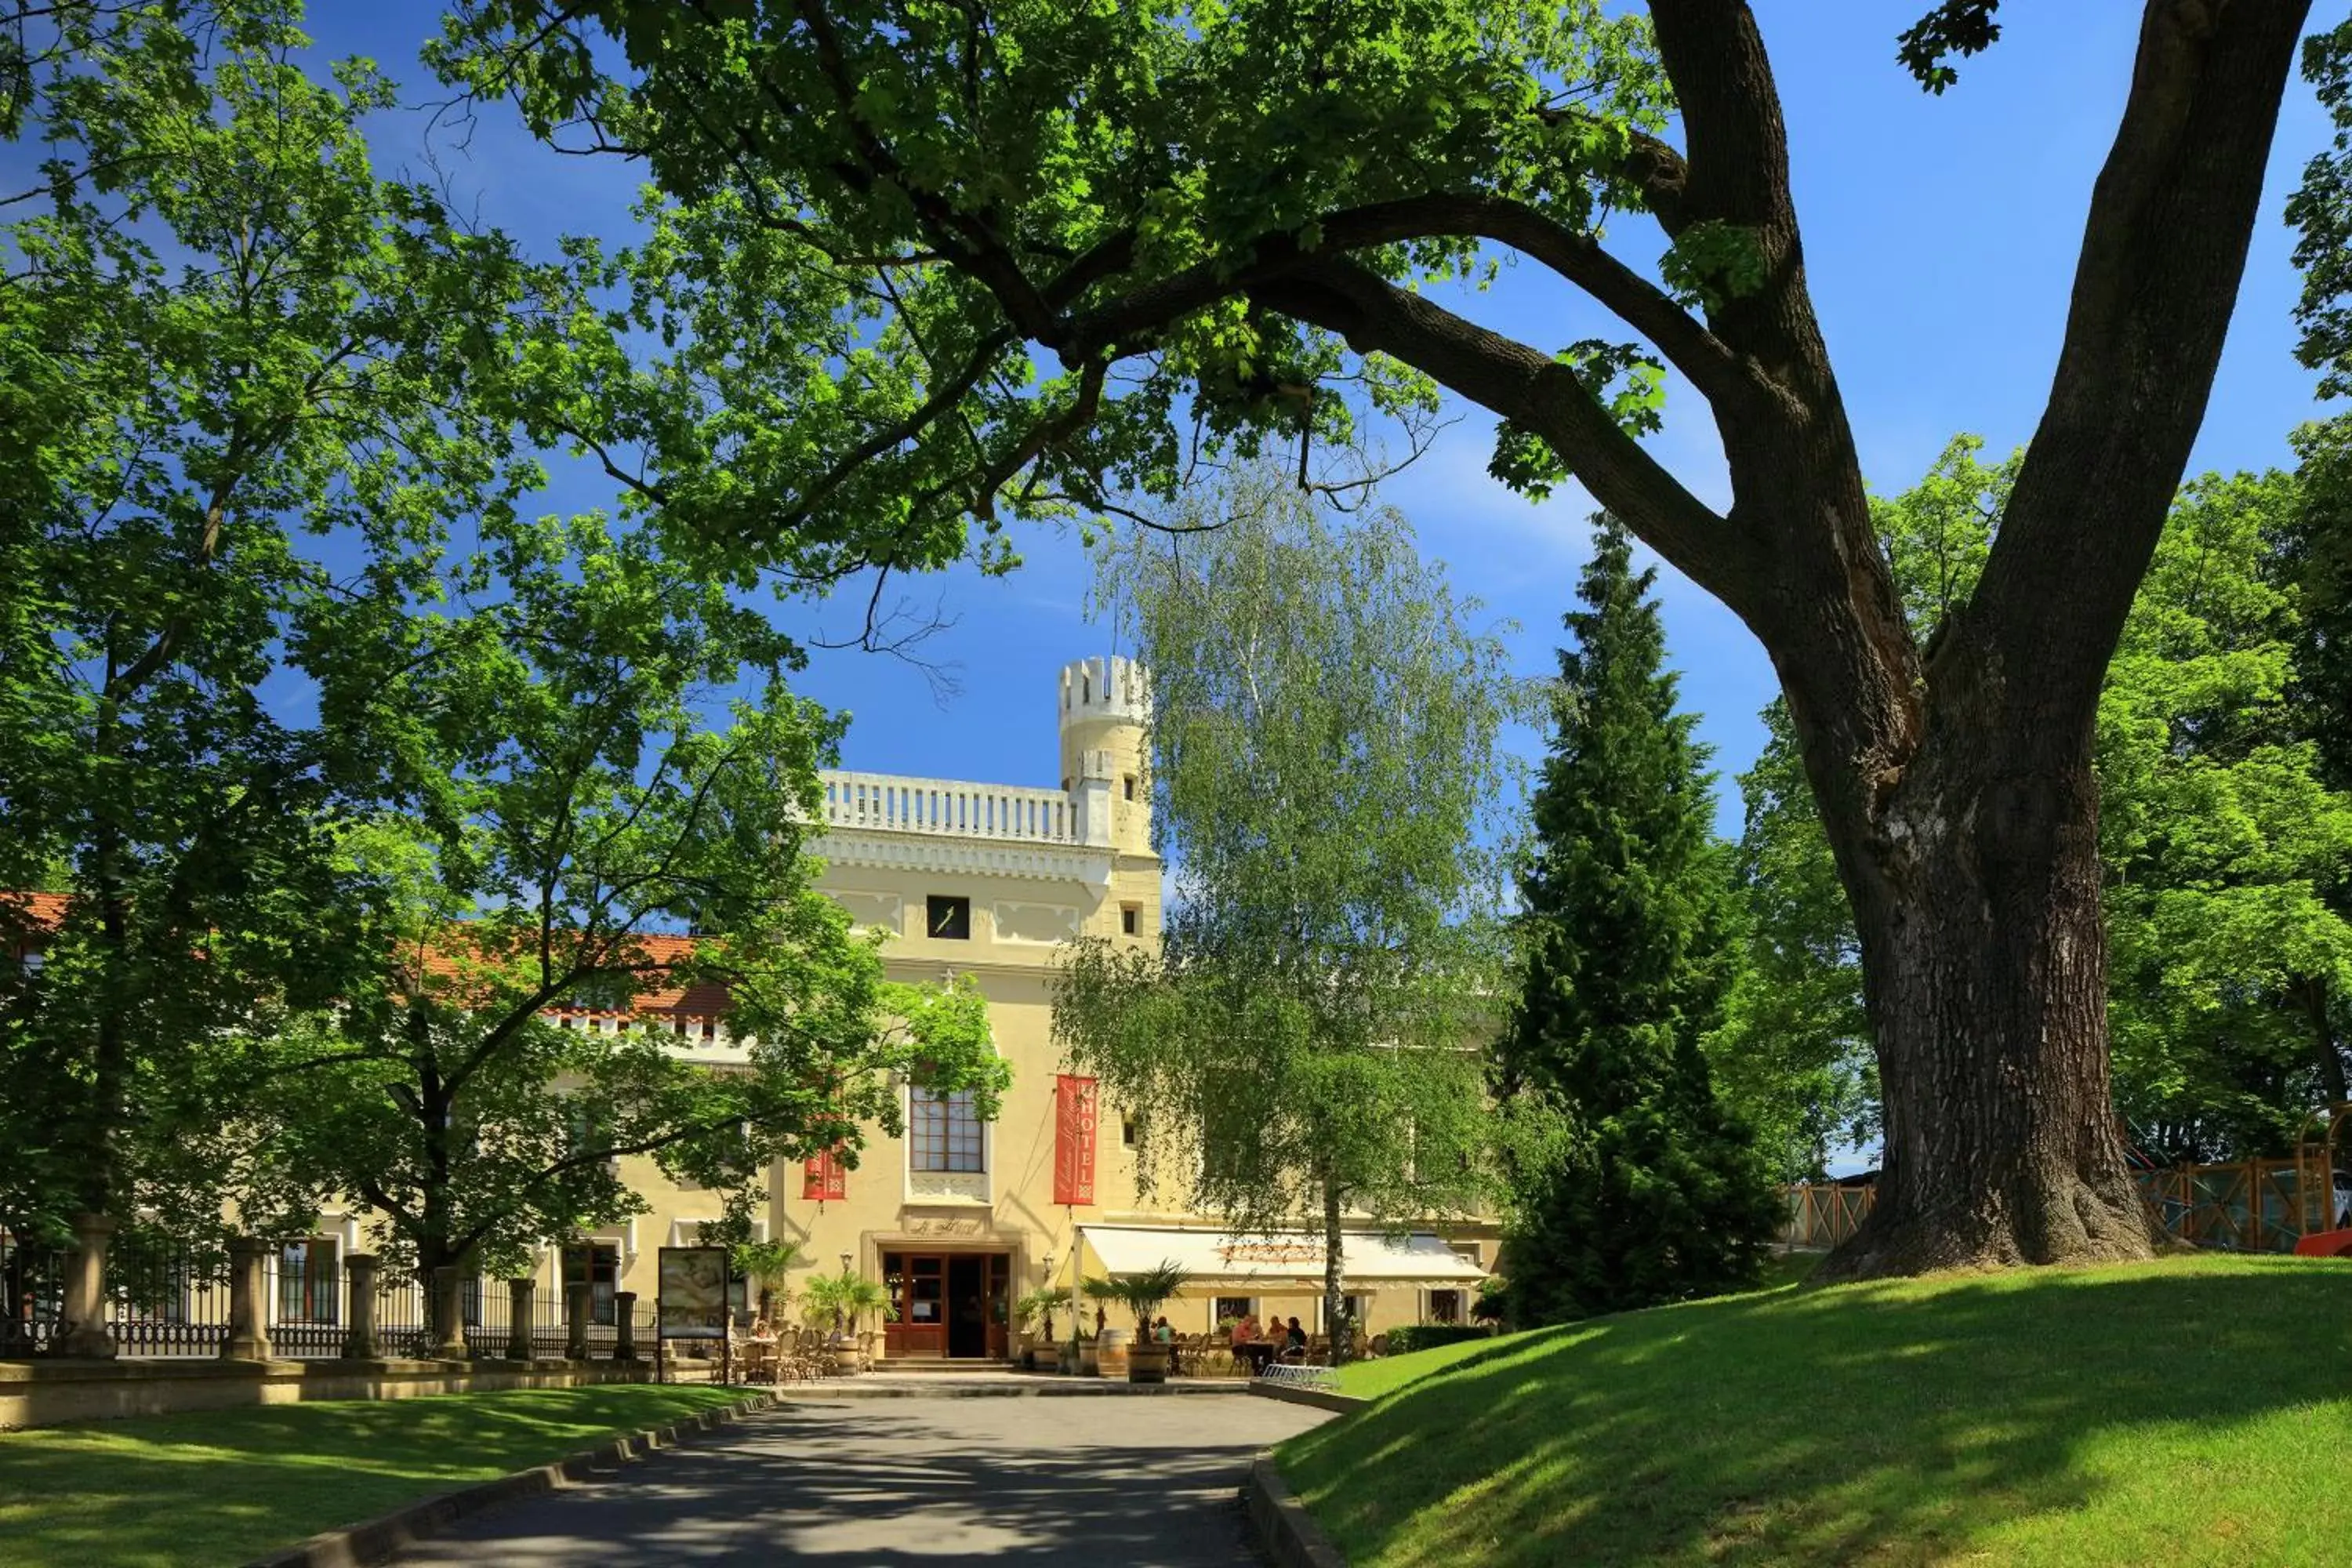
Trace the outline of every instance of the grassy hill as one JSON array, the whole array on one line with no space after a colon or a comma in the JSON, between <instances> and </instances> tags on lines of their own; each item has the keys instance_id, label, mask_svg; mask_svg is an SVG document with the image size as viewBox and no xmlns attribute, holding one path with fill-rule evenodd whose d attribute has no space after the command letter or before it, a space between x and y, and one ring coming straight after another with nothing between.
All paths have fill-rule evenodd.
<instances>
[{"instance_id":1,"label":"grassy hill","mask_svg":"<svg viewBox=\"0 0 2352 1568\"><path fill-rule=\"evenodd\" d=\"M2220 1564L2352 1563L2352 1263L2205 1256L2120 1268L2032 1271L1757 1294L1638 1313L1379 1363L1359 1375L1378 1404L1282 1445L1281 1467L1356 1568L1433 1564L1779 1563Z\"/></svg>"}]
</instances>

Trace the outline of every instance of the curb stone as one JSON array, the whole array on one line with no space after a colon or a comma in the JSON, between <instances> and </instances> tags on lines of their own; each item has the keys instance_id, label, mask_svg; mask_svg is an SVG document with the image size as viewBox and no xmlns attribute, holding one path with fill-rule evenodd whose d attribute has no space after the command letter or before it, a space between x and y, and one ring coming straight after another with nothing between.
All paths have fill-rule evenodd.
<instances>
[{"instance_id":1,"label":"curb stone","mask_svg":"<svg viewBox=\"0 0 2352 1568\"><path fill-rule=\"evenodd\" d=\"M451 1523L505 1502L557 1490L716 1428L744 1414L776 1404L773 1393L761 1392L728 1405L685 1417L663 1426L622 1436L555 1461L456 1490L427 1497L366 1521L320 1533L297 1544L255 1560L246 1568L361 1568L383 1562L406 1546L434 1535Z\"/></svg>"},{"instance_id":2,"label":"curb stone","mask_svg":"<svg viewBox=\"0 0 2352 1568\"><path fill-rule=\"evenodd\" d=\"M1278 1568L1348 1568L1347 1562L1284 1480L1268 1450L1260 1452L1253 1462L1244 1490L1245 1510L1256 1544Z\"/></svg>"},{"instance_id":3,"label":"curb stone","mask_svg":"<svg viewBox=\"0 0 2352 1568\"><path fill-rule=\"evenodd\" d=\"M1333 1391L1297 1385L1253 1382L1247 1390L1252 1395L1307 1405L1343 1414L1362 1408L1372 1402L1365 1397L1349 1395Z\"/></svg>"},{"instance_id":4,"label":"curb stone","mask_svg":"<svg viewBox=\"0 0 2352 1568\"><path fill-rule=\"evenodd\" d=\"M870 1384L846 1384L839 1380L788 1384L776 1392L782 1403L841 1399L943 1398L1181 1397L1236 1397L1248 1392L1239 1384L1139 1385L1073 1380L1066 1385L1045 1383L1036 1385L967 1383L948 1380L920 1384L881 1378Z\"/></svg>"}]
</instances>

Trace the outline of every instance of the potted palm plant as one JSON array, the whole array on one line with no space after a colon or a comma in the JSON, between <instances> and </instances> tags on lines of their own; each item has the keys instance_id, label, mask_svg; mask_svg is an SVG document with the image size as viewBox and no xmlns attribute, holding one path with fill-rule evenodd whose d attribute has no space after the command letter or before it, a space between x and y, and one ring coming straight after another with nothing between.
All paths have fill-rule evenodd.
<instances>
[{"instance_id":1,"label":"potted palm plant","mask_svg":"<svg viewBox=\"0 0 2352 1568\"><path fill-rule=\"evenodd\" d=\"M1014 1300L1012 1308L1016 1332L1015 1359L1024 1367L1032 1366L1036 1346L1032 1325L1042 1322L1042 1341L1050 1346L1054 1342L1053 1314L1063 1303L1065 1293L1050 1287L1042 1287Z\"/></svg>"},{"instance_id":2,"label":"potted palm plant","mask_svg":"<svg viewBox=\"0 0 2352 1568\"><path fill-rule=\"evenodd\" d=\"M759 1315L773 1321L789 1297L786 1289L790 1270L803 1262L804 1252L798 1244L782 1240L741 1242L733 1248L732 1258L735 1272L757 1289Z\"/></svg>"},{"instance_id":3,"label":"potted palm plant","mask_svg":"<svg viewBox=\"0 0 2352 1568\"><path fill-rule=\"evenodd\" d=\"M848 1372L862 1371L866 1358L865 1338L856 1332L862 1315L883 1308L888 1300L881 1286L850 1270L839 1274L813 1276L803 1288L804 1318L810 1327L831 1330L834 1358Z\"/></svg>"},{"instance_id":4,"label":"potted palm plant","mask_svg":"<svg viewBox=\"0 0 2352 1568\"><path fill-rule=\"evenodd\" d=\"M1152 1338L1152 1318L1168 1300L1179 1293L1190 1279L1188 1273L1173 1260L1166 1260L1152 1269L1114 1279L1087 1282L1087 1293L1099 1300L1116 1302L1128 1308L1136 1318L1135 1340L1127 1352L1127 1377L1131 1384L1160 1384L1167 1380L1171 1347Z\"/></svg>"}]
</instances>

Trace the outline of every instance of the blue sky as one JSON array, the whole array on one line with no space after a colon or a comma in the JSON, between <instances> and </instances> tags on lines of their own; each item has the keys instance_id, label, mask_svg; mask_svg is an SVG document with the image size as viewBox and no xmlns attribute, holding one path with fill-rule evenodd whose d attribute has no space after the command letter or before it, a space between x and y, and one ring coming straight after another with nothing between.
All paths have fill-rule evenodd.
<instances>
[{"instance_id":1,"label":"blue sky","mask_svg":"<svg viewBox=\"0 0 2352 1568\"><path fill-rule=\"evenodd\" d=\"M2027 440L2049 388L2088 195L2127 89L2139 5L2121 0L2004 6L2005 37L1940 99L1924 95L1894 63L1894 36L1927 1L1766 0L1759 6L1786 106L1810 279L1873 487L1891 492L1913 481L1954 432L1978 431L1999 451ZM802 689L856 716L844 761L855 768L1043 784L1055 782L1054 679L1062 662L1112 647L1107 628L1083 618L1087 568L1076 538L1038 531L1024 540L1025 568L1007 580L955 571L909 587L956 620L925 653L950 667L960 689L940 700L925 673L886 656L819 652ZM1517 668L1546 672L1589 541L1590 500L1570 487L1538 507L1515 498L1486 477L1488 421L1465 414L1423 460L1387 487L1460 588L1518 627L1508 637ZM2280 216L2302 163L2326 144L2326 116L2298 81L2284 113L2239 308L2192 469L2265 467L2286 460L2286 434L2314 413L2310 376L2293 363L2291 236ZM570 230L623 237L634 175L624 164L548 154L493 109L462 150L439 134L436 154L459 190L478 194L482 217L538 244ZM1738 830L1728 777L1753 758L1775 679L1761 649L1730 615L1669 571L1659 580L1673 658L1726 776L1721 824ZM312 26L329 53L370 53L403 81L419 81L414 53L439 11L430 0L313 0ZM1462 308L1536 344L1555 345L1606 331L1598 311L1523 268ZM1714 431L1687 387L1670 386L1666 427L1653 447L1703 500L1727 500ZM380 165L413 161L423 142L421 116L380 125ZM546 500L550 510L606 504L610 495L592 475L566 472ZM803 614L803 627L845 630L856 612L849 604ZM1655 239L1637 219L1623 225L1626 254L1654 255Z\"/></svg>"}]
</instances>

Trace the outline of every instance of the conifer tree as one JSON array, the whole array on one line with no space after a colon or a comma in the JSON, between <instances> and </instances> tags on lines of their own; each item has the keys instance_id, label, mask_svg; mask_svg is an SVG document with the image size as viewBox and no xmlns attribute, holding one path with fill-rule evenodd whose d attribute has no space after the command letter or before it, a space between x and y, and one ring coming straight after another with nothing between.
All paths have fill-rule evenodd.
<instances>
[{"instance_id":1,"label":"conifer tree","mask_svg":"<svg viewBox=\"0 0 2352 1568\"><path fill-rule=\"evenodd\" d=\"M1776 1204L1751 1131L1717 1099L1700 1039L1719 1022L1740 949L1727 856L1711 833L1712 776L1691 715L1678 714L1650 571L1633 572L1627 532L1604 513L1579 594L1588 607L1564 616L1577 647L1561 651L1553 742L1535 803L1536 852L1522 881L1528 930L1525 983L1501 1051L1503 1089L1551 1113L1561 1123L1553 1158L1514 1172L1516 1209L1509 1269L1515 1314L1538 1321L1648 1305L1752 1284L1776 1218Z\"/></svg>"}]
</instances>

